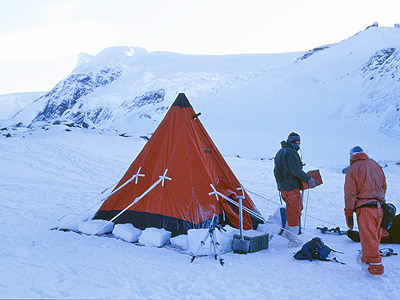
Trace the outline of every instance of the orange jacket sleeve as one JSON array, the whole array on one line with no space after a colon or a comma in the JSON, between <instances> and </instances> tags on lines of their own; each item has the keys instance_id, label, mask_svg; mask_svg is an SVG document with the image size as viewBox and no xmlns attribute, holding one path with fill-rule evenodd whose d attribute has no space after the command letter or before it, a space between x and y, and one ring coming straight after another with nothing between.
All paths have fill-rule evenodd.
<instances>
[{"instance_id":1,"label":"orange jacket sleeve","mask_svg":"<svg viewBox=\"0 0 400 300\"><path fill-rule=\"evenodd\" d=\"M357 198L357 192L356 183L354 175L354 171L355 170L349 169L346 173L344 189L345 205L345 209L355 210L355 205Z\"/></svg>"}]
</instances>

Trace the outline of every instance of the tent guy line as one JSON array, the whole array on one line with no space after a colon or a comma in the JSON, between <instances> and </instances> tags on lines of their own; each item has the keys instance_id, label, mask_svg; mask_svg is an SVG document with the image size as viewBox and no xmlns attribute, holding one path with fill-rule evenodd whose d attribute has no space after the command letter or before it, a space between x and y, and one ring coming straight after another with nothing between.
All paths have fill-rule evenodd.
<instances>
[{"instance_id":1,"label":"tent guy line","mask_svg":"<svg viewBox=\"0 0 400 300\"><path fill-rule=\"evenodd\" d=\"M170 178L165 176L168 171L168 169L166 169L163 175L158 177L160 178L149 188L140 196L138 197L129 205L114 217L106 223L94 233L91 236L95 235L103 229L110 223L117 219L120 216L131 207L138 202L152 190L160 183L164 186L164 183L165 179L169 180L173 180ZM131 180L120 187L124 186L128 183L133 180L134 177L137 179L139 175L138 175L141 168L140 167L138 173L134 176L131 179Z\"/></svg>"},{"instance_id":2,"label":"tent guy line","mask_svg":"<svg viewBox=\"0 0 400 300\"><path fill-rule=\"evenodd\" d=\"M216 195L217 200L219 201L218 195L220 196L231 203L239 207L239 203L235 201L223 194L217 191L211 183L210 185L213 190L214 191L208 194L211 195ZM267 220L260 215L254 212L247 208L248 207L243 206L243 210L244 210L250 214L257 218L265 223L271 223L267 221L265 221ZM242 190L243 193L243 188L237 188L237 190ZM242 197L243 200L246 197L242 196L236 196L238 197Z\"/></svg>"},{"instance_id":3,"label":"tent guy line","mask_svg":"<svg viewBox=\"0 0 400 300\"><path fill-rule=\"evenodd\" d=\"M137 184L139 176L144 178L145 174L140 174L141 166L137 173L131 177L131 178L118 188L113 191L108 196L101 199L89 208L83 212L73 219L62 225L65 226L78 218L88 211L96 206L100 203L105 201L111 196L131 182L135 179L135 184ZM280 204L270 199L260 195L246 188L241 187L236 190L242 190L242 189L251 194L253 194L260 198L265 200L278 206L280 206ZM219 202L218 194L226 200L239 207L238 203L231 199L216 191L212 184L210 185L214 191L208 194L210 195L215 194ZM255 213L246 207L242 209L266 223L272 223L266 220L262 216ZM337 225L332 223L310 215L306 212L304 215L326 223L332 225ZM104 190L101 194L105 192L117 183L115 183ZM95 199L98 195L95 196L85 203L85 204ZM67 214L57 220L60 221L70 214ZM51 229L52 230L57 230L63 227L59 226ZM119 217L117 216L112 220L110 220L107 224ZM305 229L305 221L303 227ZM102 226L98 232L103 228ZM165 176L159 176L160 178ZM167 176L166 179L170 179ZM158 180L156 183L159 184ZM131 206L134 204L132 202ZM123 214L121 212L119 215Z\"/></svg>"},{"instance_id":4,"label":"tent guy line","mask_svg":"<svg viewBox=\"0 0 400 300\"><path fill-rule=\"evenodd\" d=\"M106 200L112 195L124 187L129 183L135 179L135 184L139 183L138 182L138 177L142 177L146 176L144 174L140 174L141 167L140 167L137 173L134 175L122 185L116 189L112 191L109 195L103 198L98 201L81 214L85 213L100 203L105 201ZM105 189L99 194L98 194L84 203L78 207L71 210L69 214L66 214L57 220L57 221L61 221L73 211L77 210L76 209L81 207L90 202L96 198L100 195L104 194L109 189L117 184L117 182L115 182L115 183ZM75 220L82 215L77 215L79 216L75 218L66 223L65 225L70 223ZM56 228L52 228L52 230L58 229L60 227L54 227Z\"/></svg>"},{"instance_id":5,"label":"tent guy line","mask_svg":"<svg viewBox=\"0 0 400 300\"><path fill-rule=\"evenodd\" d=\"M278 206L282 205L270 199L260 195L246 188L245 187L246 192L247 192L256 196L260 198ZM338 225L334 224L331 222L321 219L311 215L307 214L307 212L301 215L307 216L311 218L316 219L316 220L324 222L331 225L337 226ZM308 199L307 200L308 202Z\"/></svg>"}]
</instances>

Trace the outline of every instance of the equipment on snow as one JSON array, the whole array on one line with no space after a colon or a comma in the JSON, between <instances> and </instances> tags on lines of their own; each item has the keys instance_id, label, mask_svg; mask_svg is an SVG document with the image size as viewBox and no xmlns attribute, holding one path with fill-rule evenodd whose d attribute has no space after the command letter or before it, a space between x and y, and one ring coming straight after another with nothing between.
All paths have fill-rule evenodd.
<instances>
[{"instance_id":1,"label":"equipment on snow","mask_svg":"<svg viewBox=\"0 0 400 300\"><path fill-rule=\"evenodd\" d=\"M389 236L385 237L382 237L380 241L381 244L400 244L400 236L399 238L400 230L399 232L400 227L400 223L395 223L396 227L394 226L393 226L388 230ZM356 242L360 242L359 232L354 230L348 230L347 235L352 241ZM395 217L398 219L396 220L400 221L400 215L399 215Z\"/></svg>"},{"instance_id":2,"label":"equipment on snow","mask_svg":"<svg viewBox=\"0 0 400 300\"><path fill-rule=\"evenodd\" d=\"M309 190L307 194L307 199L305 207L305 211L303 225L304 229L305 229L307 214L308 208L309 192ZM301 217L300 215L299 230L298 234L300 235L302 232L301 221ZM304 190L301 190L301 197L303 205L304 207Z\"/></svg>"},{"instance_id":3,"label":"equipment on snow","mask_svg":"<svg viewBox=\"0 0 400 300\"><path fill-rule=\"evenodd\" d=\"M360 242L359 232L356 230L348 230L347 232L347 236L352 240L355 242Z\"/></svg>"},{"instance_id":4,"label":"equipment on snow","mask_svg":"<svg viewBox=\"0 0 400 300\"><path fill-rule=\"evenodd\" d=\"M327 234L341 235L345 235L349 232L345 230L340 230L340 227L331 228L329 229L328 227L324 226L322 227L317 227L316 229L320 230L322 232L320 233Z\"/></svg>"},{"instance_id":5,"label":"equipment on snow","mask_svg":"<svg viewBox=\"0 0 400 300\"><path fill-rule=\"evenodd\" d=\"M394 219L396 214L396 208L393 204L389 203L382 203L381 205L384 211L383 219L382 220L381 227L386 230L389 230L392 225Z\"/></svg>"},{"instance_id":6,"label":"equipment on snow","mask_svg":"<svg viewBox=\"0 0 400 300\"><path fill-rule=\"evenodd\" d=\"M244 235L243 231L243 227L241 222L240 229L240 234L233 234L233 243L232 248L234 253L245 254L249 252L256 252L268 248L269 237L268 233L253 231L254 230L248 231ZM244 194L243 187L237 189L242 191L242 196L237 196L239 199L239 211L246 210L242 205L243 200L244 198ZM242 221L242 214L241 212L240 217ZM253 216L258 218L258 215ZM268 221L263 221L266 222Z\"/></svg>"},{"instance_id":7,"label":"equipment on snow","mask_svg":"<svg viewBox=\"0 0 400 300\"><path fill-rule=\"evenodd\" d=\"M193 262L197 256L197 254L202 246L204 246L209 237L211 242L210 246L211 246L214 253L210 255L214 256L214 259L219 261L222 267L224 264L222 257L221 259L220 248L220 244L217 239L215 232L215 228L221 231L226 231L219 223L219 217L214 214L209 228L207 233L203 239L200 243L199 247L196 252L192 257L191 259L191 263L194 263Z\"/></svg>"},{"instance_id":8,"label":"equipment on snow","mask_svg":"<svg viewBox=\"0 0 400 300\"><path fill-rule=\"evenodd\" d=\"M242 187L242 195L238 195L237 197L239 200L239 213L240 233L240 237L234 236L233 239L233 243L232 248L234 253L245 254L247 254L249 250L250 243L249 241L244 239L243 234L243 212L242 201L244 197L244 192Z\"/></svg>"},{"instance_id":9,"label":"equipment on snow","mask_svg":"<svg viewBox=\"0 0 400 300\"><path fill-rule=\"evenodd\" d=\"M314 237L313 239L305 243L300 250L296 253L295 252L294 258L298 260L309 260L311 261L315 259L323 261L333 261L342 264L346 264L343 262L338 261L335 257L331 259L327 258L331 251L332 252L343 254L344 253L336 251L325 245L323 241L319 238L318 237Z\"/></svg>"},{"instance_id":10,"label":"equipment on snow","mask_svg":"<svg viewBox=\"0 0 400 300\"><path fill-rule=\"evenodd\" d=\"M286 208L284 207L280 207L279 209L281 220L281 232L280 230L279 235L282 235L285 229L286 221L287 221L286 212Z\"/></svg>"},{"instance_id":11,"label":"equipment on snow","mask_svg":"<svg viewBox=\"0 0 400 300\"><path fill-rule=\"evenodd\" d=\"M389 203L385 205L384 209L384 215L381 225L383 229L390 223L390 227L386 230L389 235L381 238L380 243L385 244L400 244L400 215L392 216L393 213L395 213L396 209L394 205ZM347 235L349 238L355 242L360 242L359 232L355 230L348 230ZM386 216L385 214L386 209Z\"/></svg>"},{"instance_id":12,"label":"equipment on snow","mask_svg":"<svg viewBox=\"0 0 400 300\"><path fill-rule=\"evenodd\" d=\"M248 253L251 253L263 250L268 249L268 245L269 243L270 237L268 233L254 231L250 231L252 232L247 234L243 236L244 240L249 242ZM233 238L236 239L240 239L240 235L234 234Z\"/></svg>"},{"instance_id":13,"label":"equipment on snow","mask_svg":"<svg viewBox=\"0 0 400 300\"><path fill-rule=\"evenodd\" d=\"M386 257L394 255L399 255L391 248L384 248L380 249L380 256L382 257Z\"/></svg>"}]
</instances>

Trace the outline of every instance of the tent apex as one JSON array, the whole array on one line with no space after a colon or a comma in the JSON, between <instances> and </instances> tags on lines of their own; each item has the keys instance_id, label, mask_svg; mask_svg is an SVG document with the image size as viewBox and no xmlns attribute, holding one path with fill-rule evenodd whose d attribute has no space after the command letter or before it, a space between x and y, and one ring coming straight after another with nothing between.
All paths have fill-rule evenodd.
<instances>
[{"instance_id":1,"label":"tent apex","mask_svg":"<svg viewBox=\"0 0 400 300\"><path fill-rule=\"evenodd\" d=\"M173 106L177 106L181 108L185 108L187 107L192 108L191 103L190 105L189 101L184 93L179 93L176 99L172 105Z\"/></svg>"}]
</instances>

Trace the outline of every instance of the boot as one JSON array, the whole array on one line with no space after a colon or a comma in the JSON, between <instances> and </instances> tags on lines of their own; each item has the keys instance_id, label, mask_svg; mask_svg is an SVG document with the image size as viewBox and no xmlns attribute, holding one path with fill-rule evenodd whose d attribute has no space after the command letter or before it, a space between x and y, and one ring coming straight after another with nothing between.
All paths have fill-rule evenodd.
<instances>
[{"instance_id":1,"label":"boot","mask_svg":"<svg viewBox=\"0 0 400 300\"><path fill-rule=\"evenodd\" d=\"M299 226L288 226L288 231L287 233L289 241L288 246L289 248L298 247L302 245L303 244L301 240L298 238Z\"/></svg>"},{"instance_id":2,"label":"boot","mask_svg":"<svg viewBox=\"0 0 400 300\"><path fill-rule=\"evenodd\" d=\"M362 262L362 252L360 251L357 256L356 259L356 263L360 266L362 271L367 271L368 267L368 266L369 265L364 262Z\"/></svg>"},{"instance_id":3,"label":"boot","mask_svg":"<svg viewBox=\"0 0 400 300\"><path fill-rule=\"evenodd\" d=\"M378 277L384 273L384 268L382 264L383 263L369 263L368 266L368 273L374 277Z\"/></svg>"},{"instance_id":4,"label":"boot","mask_svg":"<svg viewBox=\"0 0 400 300\"><path fill-rule=\"evenodd\" d=\"M285 227L281 235L283 238L290 239L288 238L289 232L289 227L287 222L286 221Z\"/></svg>"}]
</instances>

